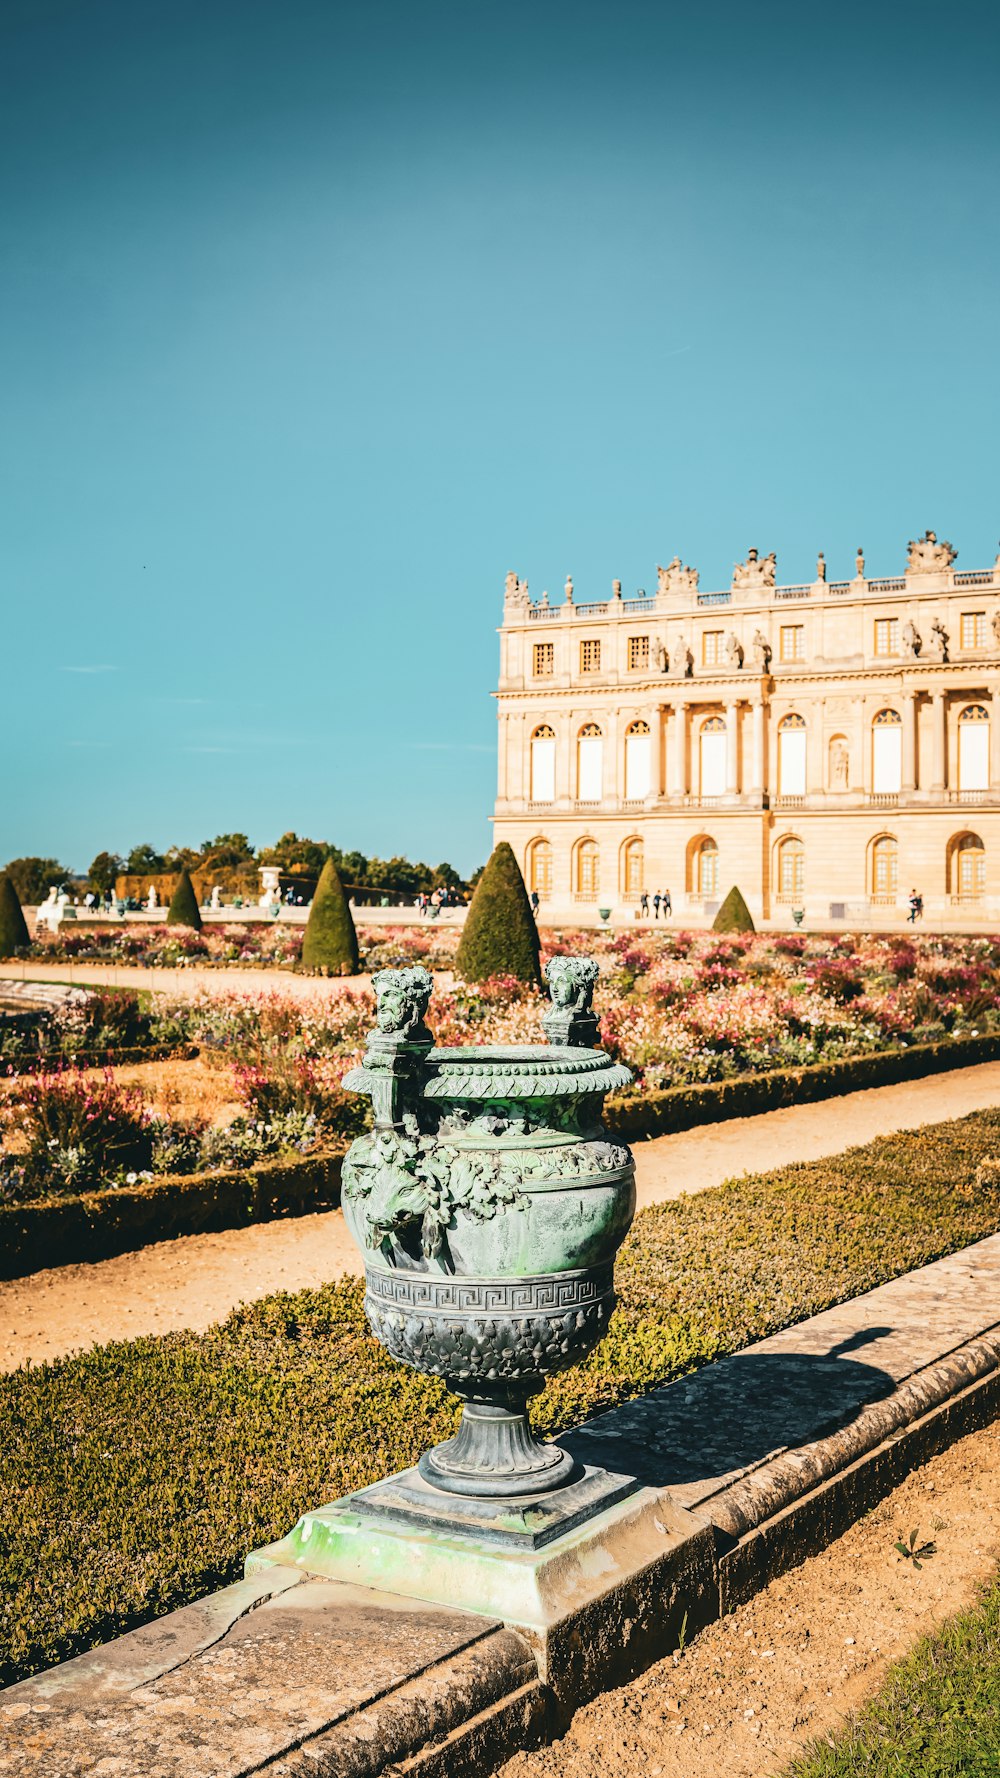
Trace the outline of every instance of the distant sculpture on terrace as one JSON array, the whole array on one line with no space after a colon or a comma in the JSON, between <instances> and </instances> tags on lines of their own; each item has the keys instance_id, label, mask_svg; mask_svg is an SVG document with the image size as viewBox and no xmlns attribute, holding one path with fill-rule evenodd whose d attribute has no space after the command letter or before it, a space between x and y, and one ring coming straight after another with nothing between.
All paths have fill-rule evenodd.
<instances>
[{"instance_id":1,"label":"distant sculpture on terrace","mask_svg":"<svg viewBox=\"0 0 1000 1778\"><path fill-rule=\"evenodd\" d=\"M940 618L936 618L931 627L931 634L934 639L933 646L939 650L942 663L947 663L949 659L949 635Z\"/></svg>"},{"instance_id":2,"label":"distant sculpture on terrace","mask_svg":"<svg viewBox=\"0 0 1000 1778\"><path fill-rule=\"evenodd\" d=\"M736 669L742 668L744 661L744 651L734 631L729 633L725 646L725 653L730 666Z\"/></svg>"},{"instance_id":3,"label":"distant sculpture on terrace","mask_svg":"<svg viewBox=\"0 0 1000 1778\"><path fill-rule=\"evenodd\" d=\"M776 554L772 551L761 561L757 548L749 548L746 562L734 564L732 590L754 590L773 589L776 583Z\"/></svg>"},{"instance_id":4,"label":"distant sculpture on terrace","mask_svg":"<svg viewBox=\"0 0 1000 1778\"><path fill-rule=\"evenodd\" d=\"M939 544L934 531L928 529L922 538L916 541L910 540L908 547L907 573L939 573L948 570L956 558L958 552L946 541Z\"/></svg>"},{"instance_id":5,"label":"distant sculpture on terrace","mask_svg":"<svg viewBox=\"0 0 1000 1778\"><path fill-rule=\"evenodd\" d=\"M684 637L680 636L677 640L676 646L670 657L671 670L680 677L691 677L693 671L694 657Z\"/></svg>"},{"instance_id":6,"label":"distant sculpture on terrace","mask_svg":"<svg viewBox=\"0 0 1000 1778\"><path fill-rule=\"evenodd\" d=\"M665 645L661 639L656 644L654 648L654 659L658 671L664 674L668 671L669 661L669 656ZM1000 621L1000 613L998 613L998 621Z\"/></svg>"},{"instance_id":7,"label":"distant sculpture on terrace","mask_svg":"<svg viewBox=\"0 0 1000 1778\"><path fill-rule=\"evenodd\" d=\"M572 576L567 576L564 589L565 600L567 604L572 604L574 591Z\"/></svg>"},{"instance_id":8,"label":"distant sculpture on terrace","mask_svg":"<svg viewBox=\"0 0 1000 1778\"><path fill-rule=\"evenodd\" d=\"M528 607L529 599L528 582L520 580L516 574L509 571L505 578L505 606L520 608Z\"/></svg>"},{"instance_id":9,"label":"distant sculpture on terrace","mask_svg":"<svg viewBox=\"0 0 1000 1778\"><path fill-rule=\"evenodd\" d=\"M697 591L699 580L698 571L689 566L682 566L680 557L676 555L666 567L657 566L657 590L660 595L674 593L692 593Z\"/></svg>"},{"instance_id":10,"label":"distant sculpture on terrace","mask_svg":"<svg viewBox=\"0 0 1000 1778\"><path fill-rule=\"evenodd\" d=\"M906 653L914 657L919 656L922 645L922 639L911 617L907 621L902 630L902 639Z\"/></svg>"},{"instance_id":11,"label":"distant sculpture on terrace","mask_svg":"<svg viewBox=\"0 0 1000 1778\"><path fill-rule=\"evenodd\" d=\"M856 556L856 578L863 579L865 575L865 559L863 549L859 546Z\"/></svg>"},{"instance_id":12,"label":"distant sculpture on terrace","mask_svg":"<svg viewBox=\"0 0 1000 1778\"><path fill-rule=\"evenodd\" d=\"M817 559L816 578L818 582L826 582L826 569L825 554L820 552Z\"/></svg>"}]
</instances>

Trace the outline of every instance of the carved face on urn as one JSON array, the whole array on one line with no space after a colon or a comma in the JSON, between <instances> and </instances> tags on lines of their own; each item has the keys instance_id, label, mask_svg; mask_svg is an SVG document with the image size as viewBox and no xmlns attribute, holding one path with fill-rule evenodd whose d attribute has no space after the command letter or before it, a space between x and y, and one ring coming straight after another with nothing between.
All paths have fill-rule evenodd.
<instances>
[{"instance_id":1,"label":"carved face on urn","mask_svg":"<svg viewBox=\"0 0 1000 1778\"><path fill-rule=\"evenodd\" d=\"M572 1009L583 1012L590 1011L599 968L595 959L574 957L553 957L546 965L545 974L554 1007L562 1009Z\"/></svg>"},{"instance_id":2,"label":"carved face on urn","mask_svg":"<svg viewBox=\"0 0 1000 1778\"><path fill-rule=\"evenodd\" d=\"M419 1033L428 1007L432 990L432 978L427 970L418 966L410 968L388 969L377 972L371 980L376 997L376 1023L381 1033L408 1036Z\"/></svg>"}]
</instances>

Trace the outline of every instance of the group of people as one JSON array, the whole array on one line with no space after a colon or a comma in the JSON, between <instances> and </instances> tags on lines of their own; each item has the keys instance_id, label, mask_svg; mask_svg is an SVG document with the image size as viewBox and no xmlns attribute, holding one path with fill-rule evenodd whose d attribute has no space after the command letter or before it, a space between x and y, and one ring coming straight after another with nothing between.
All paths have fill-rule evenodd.
<instances>
[{"instance_id":1,"label":"group of people","mask_svg":"<svg viewBox=\"0 0 1000 1778\"><path fill-rule=\"evenodd\" d=\"M670 892L655 892L651 899L647 892L643 891L640 898L640 916L648 919L650 911L650 902L652 898L653 916L658 921L662 909L663 918L668 918L672 913L672 902Z\"/></svg>"},{"instance_id":2,"label":"group of people","mask_svg":"<svg viewBox=\"0 0 1000 1778\"><path fill-rule=\"evenodd\" d=\"M436 888L429 894L421 892L417 895L415 905L424 917L437 918L442 908L463 905L463 899L453 890L445 888Z\"/></svg>"}]
</instances>

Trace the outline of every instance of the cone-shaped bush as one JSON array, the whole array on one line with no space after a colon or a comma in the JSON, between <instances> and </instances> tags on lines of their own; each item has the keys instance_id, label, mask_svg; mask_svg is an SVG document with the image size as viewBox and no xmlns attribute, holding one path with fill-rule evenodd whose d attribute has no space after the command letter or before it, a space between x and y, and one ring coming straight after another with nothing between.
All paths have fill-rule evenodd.
<instances>
[{"instance_id":1,"label":"cone-shaped bush","mask_svg":"<svg viewBox=\"0 0 1000 1778\"><path fill-rule=\"evenodd\" d=\"M0 875L0 958L12 957L20 948L26 948L30 943L30 937L19 899L11 879L5 873Z\"/></svg>"},{"instance_id":2,"label":"cone-shaped bush","mask_svg":"<svg viewBox=\"0 0 1000 1778\"><path fill-rule=\"evenodd\" d=\"M713 924L713 930L719 932L741 932L754 933L755 927L750 911L738 887L734 886L719 909Z\"/></svg>"},{"instance_id":3,"label":"cone-shaped bush","mask_svg":"<svg viewBox=\"0 0 1000 1778\"><path fill-rule=\"evenodd\" d=\"M359 965L358 943L353 919L338 872L332 858L328 858L323 867L311 906L305 931L301 956L301 967L329 974L346 975L357 973Z\"/></svg>"},{"instance_id":4,"label":"cone-shaped bush","mask_svg":"<svg viewBox=\"0 0 1000 1778\"><path fill-rule=\"evenodd\" d=\"M183 865L178 883L173 894L166 917L166 925L179 925L200 931L202 926L201 916L188 868Z\"/></svg>"},{"instance_id":5,"label":"cone-shaped bush","mask_svg":"<svg viewBox=\"0 0 1000 1778\"><path fill-rule=\"evenodd\" d=\"M456 956L456 973L467 982L478 982L498 974L509 974L526 983L541 986L538 931L515 855L507 842L500 842L493 851L475 890Z\"/></svg>"}]
</instances>

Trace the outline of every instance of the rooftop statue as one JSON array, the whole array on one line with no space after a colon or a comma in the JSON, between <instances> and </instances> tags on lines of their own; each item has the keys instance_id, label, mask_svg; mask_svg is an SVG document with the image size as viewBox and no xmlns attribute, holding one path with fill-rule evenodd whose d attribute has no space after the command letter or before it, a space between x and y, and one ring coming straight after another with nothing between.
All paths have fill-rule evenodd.
<instances>
[{"instance_id":1,"label":"rooftop statue","mask_svg":"<svg viewBox=\"0 0 1000 1778\"><path fill-rule=\"evenodd\" d=\"M865 559L863 549L859 546L856 556L856 577L863 580L865 573Z\"/></svg>"},{"instance_id":2,"label":"rooftop statue","mask_svg":"<svg viewBox=\"0 0 1000 1778\"><path fill-rule=\"evenodd\" d=\"M776 554L772 551L761 561L757 548L750 548L746 562L734 564L732 586L733 590L757 590L774 588L776 582Z\"/></svg>"},{"instance_id":3,"label":"rooftop statue","mask_svg":"<svg viewBox=\"0 0 1000 1778\"><path fill-rule=\"evenodd\" d=\"M948 570L956 558L958 552L946 541L939 544L934 531L928 529L922 538L916 541L910 540L908 544L907 573L938 573Z\"/></svg>"},{"instance_id":4,"label":"rooftop statue","mask_svg":"<svg viewBox=\"0 0 1000 1778\"><path fill-rule=\"evenodd\" d=\"M573 604L573 581L571 576L567 576L564 590L566 603Z\"/></svg>"},{"instance_id":5,"label":"rooftop statue","mask_svg":"<svg viewBox=\"0 0 1000 1778\"><path fill-rule=\"evenodd\" d=\"M509 572L505 578L505 605L525 608L529 602L528 581L521 581L515 573Z\"/></svg>"},{"instance_id":6,"label":"rooftop statue","mask_svg":"<svg viewBox=\"0 0 1000 1778\"><path fill-rule=\"evenodd\" d=\"M826 570L825 554L820 552L817 559L816 580L820 582L825 582L827 577Z\"/></svg>"},{"instance_id":7,"label":"rooftop statue","mask_svg":"<svg viewBox=\"0 0 1000 1778\"><path fill-rule=\"evenodd\" d=\"M677 593L691 593L697 591L699 578L698 571L689 566L682 566L679 556L675 556L666 567L657 566L658 594Z\"/></svg>"}]
</instances>

